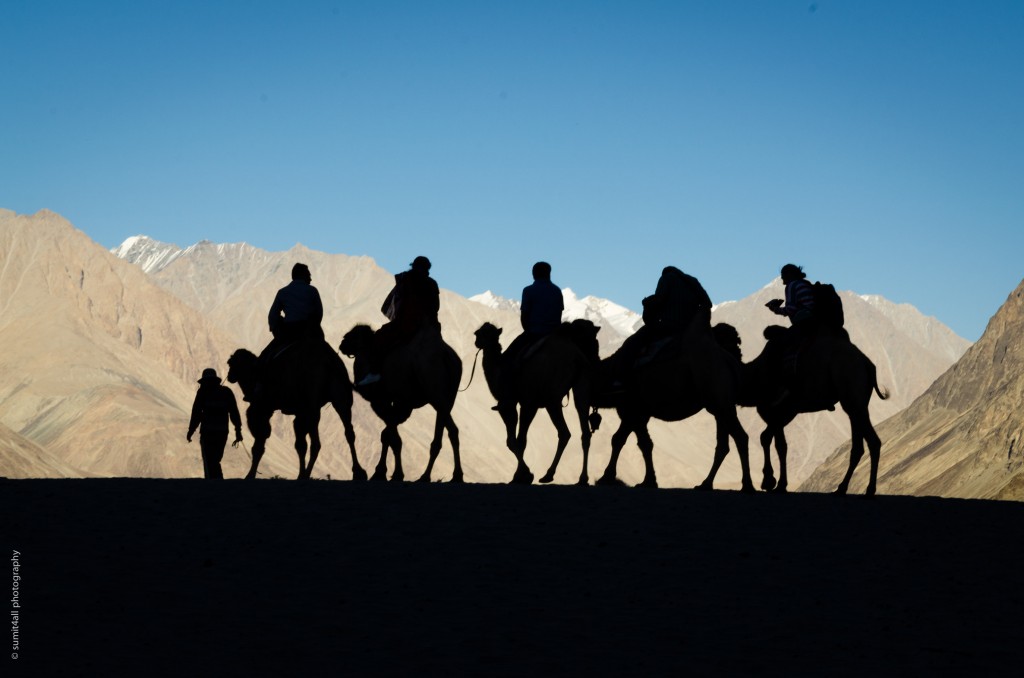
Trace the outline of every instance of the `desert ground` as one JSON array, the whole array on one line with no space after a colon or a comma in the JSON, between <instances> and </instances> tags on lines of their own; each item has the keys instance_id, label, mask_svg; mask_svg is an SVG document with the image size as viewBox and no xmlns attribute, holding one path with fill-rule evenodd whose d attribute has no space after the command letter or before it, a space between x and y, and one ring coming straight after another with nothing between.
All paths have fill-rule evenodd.
<instances>
[{"instance_id":1,"label":"desert ground","mask_svg":"<svg viewBox=\"0 0 1024 678\"><path fill-rule=\"evenodd\" d=\"M4 675L86 675L678 675L682 674L849 675L998 675L1020 671L1024 654L1024 504L925 497L751 494L629 488L292 481L87 479L79 480L0 480L4 561L18 553L18 660L3 657Z\"/></svg>"}]
</instances>

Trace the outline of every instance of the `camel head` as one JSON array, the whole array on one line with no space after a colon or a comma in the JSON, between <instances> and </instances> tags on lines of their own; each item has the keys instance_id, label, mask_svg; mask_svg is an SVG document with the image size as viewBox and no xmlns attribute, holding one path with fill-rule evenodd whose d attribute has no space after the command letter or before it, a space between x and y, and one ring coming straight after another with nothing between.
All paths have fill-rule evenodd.
<instances>
[{"instance_id":1,"label":"camel head","mask_svg":"<svg viewBox=\"0 0 1024 678\"><path fill-rule=\"evenodd\" d=\"M766 340L770 342L783 338L788 329L782 326L776 325L768 325L763 331L763 335Z\"/></svg>"},{"instance_id":2,"label":"camel head","mask_svg":"<svg viewBox=\"0 0 1024 678\"><path fill-rule=\"evenodd\" d=\"M739 334L735 327L727 323L720 323L713 326L712 331L714 338L719 345L742 363L741 339Z\"/></svg>"},{"instance_id":3,"label":"camel head","mask_svg":"<svg viewBox=\"0 0 1024 678\"><path fill-rule=\"evenodd\" d=\"M590 360L596 363L599 359L599 344L597 338L599 327L589 320L583 319L577 319L564 324L572 341L584 354Z\"/></svg>"},{"instance_id":4,"label":"camel head","mask_svg":"<svg viewBox=\"0 0 1024 678\"><path fill-rule=\"evenodd\" d=\"M365 352L370 348L374 333L374 329L364 324L360 324L353 327L349 332L345 334L339 347L342 354L350 358Z\"/></svg>"},{"instance_id":5,"label":"camel head","mask_svg":"<svg viewBox=\"0 0 1024 678\"><path fill-rule=\"evenodd\" d=\"M500 340L499 340L502 329L497 327L489 322L485 322L475 333L475 346L479 349L497 349L500 353L501 349Z\"/></svg>"},{"instance_id":6,"label":"camel head","mask_svg":"<svg viewBox=\"0 0 1024 678\"><path fill-rule=\"evenodd\" d=\"M245 349L238 349L231 355L227 361L228 367L227 380L231 383L238 383L255 376L257 361L256 355Z\"/></svg>"}]
</instances>

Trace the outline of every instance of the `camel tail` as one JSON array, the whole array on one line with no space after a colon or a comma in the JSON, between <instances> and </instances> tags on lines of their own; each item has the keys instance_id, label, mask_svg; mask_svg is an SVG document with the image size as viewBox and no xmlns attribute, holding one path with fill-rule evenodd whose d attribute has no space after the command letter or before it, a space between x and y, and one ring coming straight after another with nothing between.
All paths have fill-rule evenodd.
<instances>
[{"instance_id":1,"label":"camel tail","mask_svg":"<svg viewBox=\"0 0 1024 678\"><path fill-rule=\"evenodd\" d=\"M876 370L873 364L871 364L872 382L874 392L876 393L881 400L886 400L890 397L890 393L887 389L879 387Z\"/></svg>"}]
</instances>

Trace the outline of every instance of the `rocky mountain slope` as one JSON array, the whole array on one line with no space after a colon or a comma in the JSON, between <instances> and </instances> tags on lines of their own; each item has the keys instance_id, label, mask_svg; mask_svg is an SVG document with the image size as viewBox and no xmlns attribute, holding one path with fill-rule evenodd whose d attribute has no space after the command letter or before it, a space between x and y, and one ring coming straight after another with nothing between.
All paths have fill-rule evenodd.
<instances>
[{"instance_id":1,"label":"rocky mountain slope","mask_svg":"<svg viewBox=\"0 0 1024 678\"><path fill-rule=\"evenodd\" d=\"M4 454L0 474L10 477L68 475L167 477L202 475L197 444L188 449L184 439L197 376L205 366L216 366L221 371L234 341L193 308L153 284L141 270L111 255L58 215L44 211L30 217L0 210L0 417ZM237 474L244 464L240 453L229 458L229 467Z\"/></svg>"},{"instance_id":2,"label":"rocky mountain slope","mask_svg":"<svg viewBox=\"0 0 1024 678\"><path fill-rule=\"evenodd\" d=\"M879 477L879 492L906 494L1024 500L1024 338L1024 285L1023 281L993 317L980 340L905 410L878 427L883 443ZM840 450L816 471L804 485L811 490L827 489L839 480L847 465L845 450ZM862 487L866 481L866 468L860 468L854 478L853 487Z\"/></svg>"}]
</instances>

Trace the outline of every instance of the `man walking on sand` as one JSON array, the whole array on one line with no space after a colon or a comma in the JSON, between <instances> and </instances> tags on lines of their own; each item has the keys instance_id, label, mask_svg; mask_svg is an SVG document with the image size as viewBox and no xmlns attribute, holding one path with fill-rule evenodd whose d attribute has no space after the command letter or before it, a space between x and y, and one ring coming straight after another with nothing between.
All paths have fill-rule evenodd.
<instances>
[{"instance_id":1,"label":"man walking on sand","mask_svg":"<svg viewBox=\"0 0 1024 678\"><path fill-rule=\"evenodd\" d=\"M223 479L221 464L228 434L228 420L233 424L236 432L233 447L242 441L241 420L234 393L226 386L222 385L220 379L213 368L206 368L198 381L200 385L193 406L186 440L190 443L197 427L200 431L200 442L205 478L218 480Z\"/></svg>"}]
</instances>

